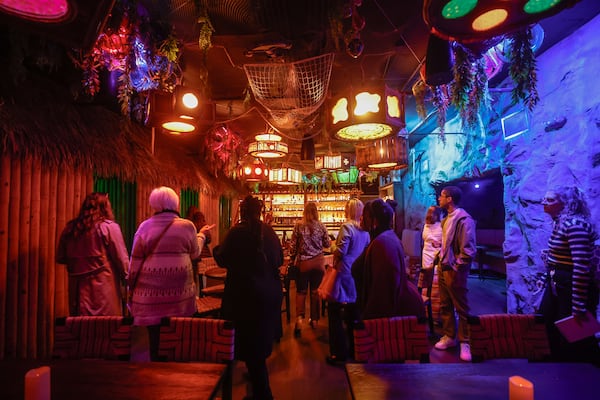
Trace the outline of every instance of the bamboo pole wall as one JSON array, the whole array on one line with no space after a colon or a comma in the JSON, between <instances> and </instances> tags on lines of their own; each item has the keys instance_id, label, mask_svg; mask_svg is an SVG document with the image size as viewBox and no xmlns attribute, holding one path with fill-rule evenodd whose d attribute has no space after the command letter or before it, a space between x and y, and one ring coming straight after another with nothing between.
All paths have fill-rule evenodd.
<instances>
[{"instance_id":1,"label":"bamboo pole wall","mask_svg":"<svg viewBox=\"0 0 600 400\"><path fill-rule=\"evenodd\" d=\"M55 169L43 168L39 160L28 158L13 158L3 155L0 160L0 174L2 189L0 193L0 307L2 314L0 321L0 358L43 358L49 356L53 337L53 322L56 316L68 316L67 276L65 267L54 262L57 238L67 222L76 215L84 197L93 187L92 171L74 171L67 168Z\"/></svg>"},{"instance_id":2,"label":"bamboo pole wall","mask_svg":"<svg viewBox=\"0 0 600 400\"><path fill-rule=\"evenodd\" d=\"M0 359L25 358L43 359L49 357L52 350L54 321L56 317L67 316L69 312L68 277L65 266L54 262L59 237L67 222L77 215L82 202L86 195L94 190L94 177L91 168L74 169L70 167L48 168L35 158L4 156L0 157ZM135 228L154 213L148 204L148 197L155 185L137 182L134 198L125 195L123 199L111 199L119 207L124 205L135 211ZM200 191L198 202L201 210L205 213L208 223L217 223L219 219L219 198ZM219 233L215 227L212 246L217 245ZM182 188L173 187L178 193Z\"/></svg>"}]
</instances>

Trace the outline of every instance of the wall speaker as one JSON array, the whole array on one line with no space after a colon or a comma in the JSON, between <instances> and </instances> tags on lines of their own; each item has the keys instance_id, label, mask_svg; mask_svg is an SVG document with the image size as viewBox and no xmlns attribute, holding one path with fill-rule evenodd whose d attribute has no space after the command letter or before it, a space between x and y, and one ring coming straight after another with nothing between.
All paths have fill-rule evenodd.
<instances>
[{"instance_id":1,"label":"wall speaker","mask_svg":"<svg viewBox=\"0 0 600 400\"><path fill-rule=\"evenodd\" d=\"M40 6L40 2L17 2L0 0L0 23L28 33L36 34L53 40L67 47L79 49L86 51L90 49L105 25L109 15L115 3L115 0L99 0L95 1L81 0L59 0L44 2L44 6Z\"/></svg>"}]
</instances>

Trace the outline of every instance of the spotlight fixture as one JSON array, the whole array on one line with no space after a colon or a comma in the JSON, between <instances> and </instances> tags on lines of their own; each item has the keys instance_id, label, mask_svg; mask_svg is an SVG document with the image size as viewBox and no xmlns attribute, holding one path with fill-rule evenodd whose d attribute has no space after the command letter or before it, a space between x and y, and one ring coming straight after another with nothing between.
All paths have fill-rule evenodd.
<instances>
[{"instance_id":1,"label":"spotlight fixture","mask_svg":"<svg viewBox=\"0 0 600 400\"><path fill-rule=\"evenodd\" d=\"M338 140L357 142L379 139L393 134L405 126L404 109L404 95L386 86L366 88L362 90L354 90L350 88L346 91L334 97L331 106L331 110L328 116L328 127L333 130L335 136Z\"/></svg>"},{"instance_id":2,"label":"spotlight fixture","mask_svg":"<svg viewBox=\"0 0 600 400\"><path fill-rule=\"evenodd\" d=\"M178 86L173 93L160 91L156 91L151 94L150 103L148 114L148 125L157 127L160 126L169 132L179 134L195 132L200 125L214 122L214 103L202 102L199 91L189 87Z\"/></svg>"},{"instance_id":3,"label":"spotlight fixture","mask_svg":"<svg viewBox=\"0 0 600 400\"><path fill-rule=\"evenodd\" d=\"M259 134L254 137L256 141L249 144L247 153L255 157L266 158L275 158L284 157L288 152L288 145L281 141L281 136L271 132L268 132L264 134Z\"/></svg>"}]
</instances>

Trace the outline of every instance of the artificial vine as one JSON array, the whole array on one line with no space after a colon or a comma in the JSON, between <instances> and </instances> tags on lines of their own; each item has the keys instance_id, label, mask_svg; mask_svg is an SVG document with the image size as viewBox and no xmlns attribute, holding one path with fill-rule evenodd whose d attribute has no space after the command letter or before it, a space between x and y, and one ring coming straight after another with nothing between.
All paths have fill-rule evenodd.
<instances>
[{"instance_id":1,"label":"artificial vine","mask_svg":"<svg viewBox=\"0 0 600 400\"><path fill-rule=\"evenodd\" d=\"M537 89L537 73L536 60L531 46L532 36L532 30L528 28L515 33L510 47L509 54L511 61L509 68L509 74L515 85L512 91L512 99L516 104L520 99L531 111L539 101L539 95Z\"/></svg>"},{"instance_id":2,"label":"artificial vine","mask_svg":"<svg viewBox=\"0 0 600 400\"><path fill-rule=\"evenodd\" d=\"M208 51L212 46L212 36L215 30L210 20L207 9L203 8L200 16L197 21L200 26L200 31L198 44L200 49L201 49L204 57L206 59Z\"/></svg>"},{"instance_id":3,"label":"artificial vine","mask_svg":"<svg viewBox=\"0 0 600 400\"><path fill-rule=\"evenodd\" d=\"M485 68L485 59L481 58L474 62L473 77L473 89L469 96L470 110L477 110L477 112L468 113L467 118L463 119L463 124L472 129L478 125L479 121L479 115L481 110L488 110L490 106L490 98L488 84L488 79Z\"/></svg>"},{"instance_id":4,"label":"artificial vine","mask_svg":"<svg viewBox=\"0 0 600 400\"><path fill-rule=\"evenodd\" d=\"M440 135L443 139L446 110L450 103L458 109L464 128L474 129L479 123L479 115L481 111L489 109L490 100L489 96L488 79L486 71L486 58L481 56L476 58L470 50L460 44L454 43L453 50L455 59L454 68L454 80L448 85L451 89L451 95L448 101L445 90L438 87L429 87L423 80L419 80L411 87L415 98L417 115L422 119L426 119L425 104L425 96L429 88L433 94L433 103L438 110L437 119ZM528 28L513 34L508 56L510 60L509 75L514 83L512 98L515 103L522 101L531 111L539 101L539 95L536 87L537 83L537 75L536 62L531 44L533 39L532 30Z\"/></svg>"},{"instance_id":5,"label":"artificial vine","mask_svg":"<svg viewBox=\"0 0 600 400\"><path fill-rule=\"evenodd\" d=\"M457 43L454 47L454 53L455 61L453 70L454 78L451 93L451 102L458 110L462 120L467 121L474 112L475 114L478 110L473 110L470 97L474 87L473 79L474 77L473 65L469 52L461 45Z\"/></svg>"},{"instance_id":6,"label":"artificial vine","mask_svg":"<svg viewBox=\"0 0 600 400\"><path fill-rule=\"evenodd\" d=\"M173 91L181 79L181 70L178 63L180 52L180 45L169 24L165 21L139 13L136 2L125 0L119 0L115 6L104 31L100 33L92 49L86 53L71 53L70 56L73 63L82 70L82 91L93 99L99 92L101 85L101 71L106 70L117 75L116 95L122 115L139 120L139 108L144 101L145 93L152 90ZM141 103L138 98L142 98Z\"/></svg>"},{"instance_id":7,"label":"artificial vine","mask_svg":"<svg viewBox=\"0 0 600 400\"><path fill-rule=\"evenodd\" d=\"M412 86L412 92L415 99L416 105L416 110L419 117L424 120L426 118L427 114L425 103L425 98L427 91L428 87L423 80L419 80Z\"/></svg>"},{"instance_id":8,"label":"artificial vine","mask_svg":"<svg viewBox=\"0 0 600 400\"><path fill-rule=\"evenodd\" d=\"M439 136L442 141L445 141L445 126L448 106L450 105L450 97L448 93L448 85L440 85L433 88L433 103L437 110L437 119L438 127L440 131Z\"/></svg>"}]
</instances>

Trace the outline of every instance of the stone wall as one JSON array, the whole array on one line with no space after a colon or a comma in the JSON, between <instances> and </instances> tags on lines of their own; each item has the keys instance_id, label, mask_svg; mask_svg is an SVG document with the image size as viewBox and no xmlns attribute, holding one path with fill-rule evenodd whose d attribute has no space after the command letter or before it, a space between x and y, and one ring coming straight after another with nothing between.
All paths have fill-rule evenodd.
<instances>
[{"instance_id":1,"label":"stone wall","mask_svg":"<svg viewBox=\"0 0 600 400\"><path fill-rule=\"evenodd\" d=\"M600 28L600 17L596 17L569 37L537 57L540 102L531 113L527 112L529 129L521 135L505 140L502 131L501 117L523 110L522 105L511 105L509 91L496 90L492 92L492 109L486 119L489 123L474 132L464 132L458 120L449 120L444 129L448 133L442 141L437 134L429 135L415 145L409 158L409 168L403 176L406 228L421 230L426 208L437 202L433 185L460 178L484 176L490 170L500 168L504 181L505 233L504 253L507 269L507 309L509 313L533 313L542 293L544 269L539 254L546 246L552 221L544 213L540 202L547 188L557 184L576 184L586 193L596 230L600 230L600 43L595 32ZM500 87L509 87L512 83L508 78Z\"/></svg>"}]
</instances>

